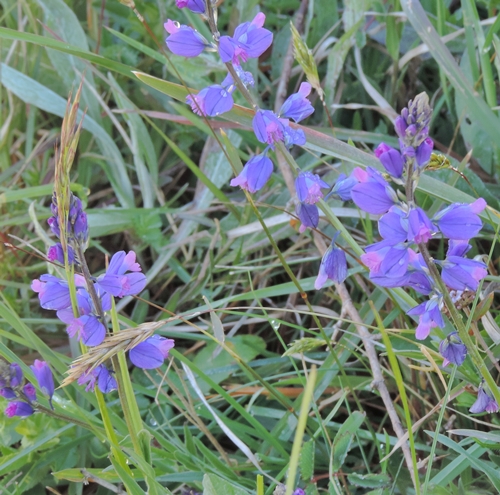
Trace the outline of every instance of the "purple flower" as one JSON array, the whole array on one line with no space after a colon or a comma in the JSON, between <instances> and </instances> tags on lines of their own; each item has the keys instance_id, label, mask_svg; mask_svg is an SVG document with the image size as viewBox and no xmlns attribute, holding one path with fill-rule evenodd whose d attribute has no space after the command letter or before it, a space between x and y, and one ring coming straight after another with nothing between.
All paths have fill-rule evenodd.
<instances>
[{"instance_id":1,"label":"purple flower","mask_svg":"<svg viewBox=\"0 0 500 495\"><path fill-rule=\"evenodd\" d=\"M396 132L405 146L410 147L417 147L428 137L430 120L432 115L432 110L429 105L428 97L425 93L421 93L413 99L409 101L408 106L402 110L401 115L395 121L395 128ZM402 146L402 152L404 154Z\"/></svg>"},{"instance_id":2,"label":"purple flower","mask_svg":"<svg viewBox=\"0 0 500 495\"><path fill-rule=\"evenodd\" d=\"M234 104L233 98L230 92L225 89L222 85L213 85L203 89L195 95L189 94L186 98L186 103L190 104L193 112L199 115L210 116L217 116L223 113L230 111Z\"/></svg>"},{"instance_id":3,"label":"purple flower","mask_svg":"<svg viewBox=\"0 0 500 495\"><path fill-rule=\"evenodd\" d=\"M406 313L411 316L418 315L419 317L419 323L416 329L416 338L419 340L424 340L429 334L431 329L437 327L444 328L444 323L442 315L440 311L441 297L437 295L433 295L429 300L424 302L413 308Z\"/></svg>"},{"instance_id":4,"label":"purple flower","mask_svg":"<svg viewBox=\"0 0 500 495\"><path fill-rule=\"evenodd\" d=\"M295 181L295 187L299 201L308 204L314 204L324 197L320 189L328 189L330 186L320 178L317 174L313 174L310 172L300 172Z\"/></svg>"},{"instance_id":5,"label":"purple flower","mask_svg":"<svg viewBox=\"0 0 500 495\"><path fill-rule=\"evenodd\" d=\"M444 359L443 362L443 366L447 366L450 362L458 366L462 365L465 360L467 353L467 347L463 344L462 340L458 336L458 332L452 332L442 341L439 346L439 350Z\"/></svg>"},{"instance_id":6,"label":"purple flower","mask_svg":"<svg viewBox=\"0 0 500 495\"><path fill-rule=\"evenodd\" d=\"M12 387L17 387L21 385L23 381L23 373L21 368L18 363L11 363L9 366L9 371L10 373L9 380L8 384Z\"/></svg>"},{"instance_id":7,"label":"purple flower","mask_svg":"<svg viewBox=\"0 0 500 495\"><path fill-rule=\"evenodd\" d=\"M89 232L88 227L87 216L83 209L82 204L80 199L76 197L71 193L69 204L68 219L66 227L67 241L74 241L80 244L84 244L88 239ZM59 223L57 200L54 195L51 206L51 211L53 216L47 220L51 230L59 239L60 237L61 229Z\"/></svg>"},{"instance_id":8,"label":"purple flower","mask_svg":"<svg viewBox=\"0 0 500 495\"><path fill-rule=\"evenodd\" d=\"M166 43L168 47L174 54L186 57L195 57L201 54L204 49L210 46L208 42L197 31L190 27L185 25L182 25L169 19L164 25L165 30L171 35L166 38Z\"/></svg>"},{"instance_id":9,"label":"purple flower","mask_svg":"<svg viewBox=\"0 0 500 495\"><path fill-rule=\"evenodd\" d=\"M305 491L303 489L299 488L297 488L293 493L292 495L305 495Z\"/></svg>"},{"instance_id":10,"label":"purple flower","mask_svg":"<svg viewBox=\"0 0 500 495\"><path fill-rule=\"evenodd\" d=\"M234 68L238 76L243 84L247 87L254 86L254 79L252 73L242 69L240 65L235 65ZM230 73L228 73L225 78L221 84L225 88L229 90L232 86L235 86L234 80Z\"/></svg>"},{"instance_id":11,"label":"purple flower","mask_svg":"<svg viewBox=\"0 0 500 495\"><path fill-rule=\"evenodd\" d=\"M271 110L258 110L255 114L252 124L255 135L260 142L265 143L272 147L274 150L274 143L279 141L284 142L285 138L285 133L282 121Z\"/></svg>"},{"instance_id":12,"label":"purple flower","mask_svg":"<svg viewBox=\"0 0 500 495\"><path fill-rule=\"evenodd\" d=\"M141 292L145 287L147 283L145 275L141 271L141 267L136 261L136 253L133 251L126 252L121 250L113 255L106 273L98 277L96 284L102 291L107 292L116 297L121 297L135 295Z\"/></svg>"},{"instance_id":13,"label":"purple flower","mask_svg":"<svg viewBox=\"0 0 500 495\"><path fill-rule=\"evenodd\" d=\"M385 240L366 247L366 253L361 256L361 260L370 270L370 279L373 275L391 278L399 278L405 276L410 259L410 255L407 244L401 243L392 246L392 243Z\"/></svg>"},{"instance_id":14,"label":"purple flower","mask_svg":"<svg viewBox=\"0 0 500 495\"><path fill-rule=\"evenodd\" d=\"M47 396L50 400L54 393L54 384L52 372L49 366L45 361L41 361L36 359L33 365L29 367L31 368L38 382L40 388L43 394Z\"/></svg>"},{"instance_id":15,"label":"purple flower","mask_svg":"<svg viewBox=\"0 0 500 495\"><path fill-rule=\"evenodd\" d=\"M396 133L400 139L404 138L406 134L406 130L407 126L406 122L404 118L400 116L399 116L395 119L394 126Z\"/></svg>"},{"instance_id":16,"label":"purple flower","mask_svg":"<svg viewBox=\"0 0 500 495\"><path fill-rule=\"evenodd\" d=\"M230 185L233 186L238 186L252 193L254 193L262 188L269 179L273 171L273 164L270 158L267 157L265 152L263 154L252 157L246 164L238 176L231 180Z\"/></svg>"},{"instance_id":17,"label":"purple flower","mask_svg":"<svg viewBox=\"0 0 500 495\"><path fill-rule=\"evenodd\" d=\"M394 206L378 220L378 226L379 232L383 239L394 244L407 241L408 235L408 219L404 211L402 211L398 206Z\"/></svg>"},{"instance_id":18,"label":"purple flower","mask_svg":"<svg viewBox=\"0 0 500 495\"><path fill-rule=\"evenodd\" d=\"M72 307L57 311L57 315L60 320L67 324L67 333L72 338L76 337L88 346L96 346L102 343L106 334L106 328L95 313L94 315L95 310L91 299L87 291L81 288L77 292L77 299L79 316L75 316ZM111 308L111 302L109 294L105 294L101 299L102 307L103 311L109 311Z\"/></svg>"},{"instance_id":19,"label":"purple flower","mask_svg":"<svg viewBox=\"0 0 500 495\"><path fill-rule=\"evenodd\" d=\"M434 144L431 138L427 138L417 147L416 151L415 156L417 164L422 169L429 161L433 150Z\"/></svg>"},{"instance_id":20,"label":"purple flower","mask_svg":"<svg viewBox=\"0 0 500 495\"><path fill-rule=\"evenodd\" d=\"M32 402L36 401L36 390L34 386L30 383L24 384L23 391L28 401Z\"/></svg>"},{"instance_id":21,"label":"purple flower","mask_svg":"<svg viewBox=\"0 0 500 495\"><path fill-rule=\"evenodd\" d=\"M498 412L499 408L498 404L494 398L490 393L485 391L482 384L478 387L478 394L477 399L468 411L475 414L484 412L493 413Z\"/></svg>"},{"instance_id":22,"label":"purple flower","mask_svg":"<svg viewBox=\"0 0 500 495\"><path fill-rule=\"evenodd\" d=\"M446 285L451 288L457 290L467 290L476 291L479 285L479 281L486 277L487 273L486 266L483 262L457 256L449 256L443 261L435 261L442 266L442 278Z\"/></svg>"},{"instance_id":23,"label":"purple flower","mask_svg":"<svg viewBox=\"0 0 500 495\"><path fill-rule=\"evenodd\" d=\"M311 204L299 202L296 207L296 214L299 218L301 222L301 225L298 232L303 233L308 227L317 228L319 221L319 212L318 208L315 204Z\"/></svg>"},{"instance_id":24,"label":"purple flower","mask_svg":"<svg viewBox=\"0 0 500 495\"><path fill-rule=\"evenodd\" d=\"M284 138L284 142L285 146L289 149L295 145L302 146L306 144L306 139L304 131L302 129L298 129L291 127L288 119L281 119L283 126Z\"/></svg>"},{"instance_id":25,"label":"purple flower","mask_svg":"<svg viewBox=\"0 0 500 495\"><path fill-rule=\"evenodd\" d=\"M328 195L336 195L343 201L348 201L352 200L351 192L354 186L358 184L358 180L351 176L347 177L346 175L342 173L337 180L332 190Z\"/></svg>"},{"instance_id":26,"label":"purple flower","mask_svg":"<svg viewBox=\"0 0 500 495\"><path fill-rule=\"evenodd\" d=\"M88 393L88 391L94 391L95 386L97 382L99 390L103 393L108 393L116 389L117 389L117 383L111 372L104 365L100 365L90 371L85 373L78 378L78 384L81 385L87 384L85 389Z\"/></svg>"},{"instance_id":27,"label":"purple flower","mask_svg":"<svg viewBox=\"0 0 500 495\"><path fill-rule=\"evenodd\" d=\"M426 273L418 271L410 271L408 279L404 285L407 285L415 290L420 293L425 295L429 295L432 291L434 287L432 280Z\"/></svg>"},{"instance_id":28,"label":"purple flower","mask_svg":"<svg viewBox=\"0 0 500 495\"><path fill-rule=\"evenodd\" d=\"M337 283L343 282L347 277L347 263L344 251L335 246L335 239L338 235L338 232L334 237L332 243L323 256L320 266L319 273L316 279L314 286L316 290L321 289L325 283L327 279L330 279Z\"/></svg>"},{"instance_id":29,"label":"purple flower","mask_svg":"<svg viewBox=\"0 0 500 495\"><path fill-rule=\"evenodd\" d=\"M448 244L447 256L455 256L464 257L465 255L472 247L467 240L450 240Z\"/></svg>"},{"instance_id":30,"label":"purple flower","mask_svg":"<svg viewBox=\"0 0 500 495\"><path fill-rule=\"evenodd\" d=\"M457 240L467 240L476 236L482 227L482 222L478 215L483 211L486 206L486 202L482 197L470 204L465 204L455 203L450 205L435 216L434 221L444 235L450 239Z\"/></svg>"},{"instance_id":31,"label":"purple flower","mask_svg":"<svg viewBox=\"0 0 500 495\"><path fill-rule=\"evenodd\" d=\"M285 118L280 118L273 112L269 110L257 110L252 123L254 132L258 140L269 145L273 149L276 142L283 142L286 147L290 148L294 145L304 145L306 141L305 135L302 129L297 129L290 126L290 121Z\"/></svg>"},{"instance_id":32,"label":"purple flower","mask_svg":"<svg viewBox=\"0 0 500 495\"><path fill-rule=\"evenodd\" d=\"M2 387L4 388L0 388L0 395L6 399L10 400L13 399L17 398L17 395L13 389L9 387Z\"/></svg>"},{"instance_id":33,"label":"purple flower","mask_svg":"<svg viewBox=\"0 0 500 495\"><path fill-rule=\"evenodd\" d=\"M11 401L5 410L6 417L12 417L16 416L25 417L32 415L35 412L31 405L25 402L19 401Z\"/></svg>"},{"instance_id":34,"label":"purple flower","mask_svg":"<svg viewBox=\"0 0 500 495\"><path fill-rule=\"evenodd\" d=\"M38 279L33 280L31 287L33 291L38 293L41 307L45 309L56 310L67 308L71 306L71 301L69 289L67 282L54 276L47 274L43 274L38 281Z\"/></svg>"},{"instance_id":35,"label":"purple flower","mask_svg":"<svg viewBox=\"0 0 500 495\"><path fill-rule=\"evenodd\" d=\"M398 178L402 177L403 170L404 166L404 161L401 153L388 145L382 142L374 151L376 156L387 171L392 177Z\"/></svg>"},{"instance_id":36,"label":"purple flower","mask_svg":"<svg viewBox=\"0 0 500 495\"><path fill-rule=\"evenodd\" d=\"M136 366L145 369L152 369L160 367L168 356L170 351L175 345L174 340L165 338L158 335L154 335L130 350L129 355L131 362Z\"/></svg>"},{"instance_id":37,"label":"purple flower","mask_svg":"<svg viewBox=\"0 0 500 495\"><path fill-rule=\"evenodd\" d=\"M231 62L235 65L239 65L241 62L245 62L250 58L257 58L265 52L272 43L273 35L270 31L262 27L265 21L265 15L259 12L252 21L241 24L236 28L233 37L227 36L222 36L219 41L219 53L221 58L224 63Z\"/></svg>"},{"instance_id":38,"label":"purple flower","mask_svg":"<svg viewBox=\"0 0 500 495\"><path fill-rule=\"evenodd\" d=\"M176 0L176 6L179 8L187 8L193 12L196 13L200 14L204 14L205 12L205 0Z\"/></svg>"},{"instance_id":39,"label":"purple flower","mask_svg":"<svg viewBox=\"0 0 500 495\"><path fill-rule=\"evenodd\" d=\"M306 82L302 82L298 92L291 95L284 102L279 112L279 115L286 118L292 119L297 123L309 116L314 112L314 108L307 98L311 91L311 85Z\"/></svg>"},{"instance_id":40,"label":"purple flower","mask_svg":"<svg viewBox=\"0 0 500 495\"><path fill-rule=\"evenodd\" d=\"M351 192L352 199L359 208L369 213L376 214L382 214L387 212L397 201L397 197L395 192L387 183L378 171L369 167L365 171L358 167L353 170L353 176L360 182L354 186Z\"/></svg>"},{"instance_id":41,"label":"purple flower","mask_svg":"<svg viewBox=\"0 0 500 495\"><path fill-rule=\"evenodd\" d=\"M410 210L408 217L408 240L417 243L426 243L431 237L435 229L431 222L423 210L417 207Z\"/></svg>"},{"instance_id":42,"label":"purple flower","mask_svg":"<svg viewBox=\"0 0 500 495\"><path fill-rule=\"evenodd\" d=\"M50 247L47 253L48 260L52 262L56 261L62 264L66 263L65 262L64 257L64 252L61 243L57 243ZM74 249L68 244L68 261L70 265L74 263L75 259Z\"/></svg>"}]
</instances>

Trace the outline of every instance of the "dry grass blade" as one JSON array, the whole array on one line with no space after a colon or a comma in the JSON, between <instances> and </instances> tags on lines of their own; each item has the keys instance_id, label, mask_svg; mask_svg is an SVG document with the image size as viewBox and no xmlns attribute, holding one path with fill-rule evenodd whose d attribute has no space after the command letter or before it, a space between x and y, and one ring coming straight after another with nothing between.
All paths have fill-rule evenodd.
<instances>
[{"instance_id":1,"label":"dry grass blade","mask_svg":"<svg viewBox=\"0 0 500 495\"><path fill-rule=\"evenodd\" d=\"M60 387L67 386L84 374L92 370L109 359L116 355L121 351L126 352L152 336L155 331L165 325L170 320L166 320L159 322L153 322L145 323L133 328L124 329L118 333L109 335L105 339L100 345L90 348L87 353L83 354L73 361L68 371L68 375L62 382Z\"/></svg>"}]
</instances>

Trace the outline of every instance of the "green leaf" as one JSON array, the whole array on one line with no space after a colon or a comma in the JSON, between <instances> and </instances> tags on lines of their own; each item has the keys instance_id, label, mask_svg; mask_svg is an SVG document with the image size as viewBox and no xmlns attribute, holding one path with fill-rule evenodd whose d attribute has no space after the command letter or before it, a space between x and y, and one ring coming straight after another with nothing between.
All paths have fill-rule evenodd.
<instances>
[{"instance_id":1,"label":"green leaf","mask_svg":"<svg viewBox=\"0 0 500 495\"><path fill-rule=\"evenodd\" d=\"M315 442L313 438L303 444L301 451L299 462L299 466L302 480L306 481L310 481L314 473L315 455Z\"/></svg>"},{"instance_id":2,"label":"green leaf","mask_svg":"<svg viewBox=\"0 0 500 495\"><path fill-rule=\"evenodd\" d=\"M385 487L389 485L391 480L387 474L369 474L365 475L355 474L348 474L348 480L350 484L363 488L381 488Z\"/></svg>"},{"instance_id":3,"label":"green leaf","mask_svg":"<svg viewBox=\"0 0 500 495\"><path fill-rule=\"evenodd\" d=\"M500 472L489 465L489 463L481 459L477 459L457 443L443 434L438 434L438 441L466 458L469 464L480 472L486 474L496 489L500 491ZM425 431L429 436L433 436L437 433L429 431Z\"/></svg>"},{"instance_id":4,"label":"green leaf","mask_svg":"<svg viewBox=\"0 0 500 495\"><path fill-rule=\"evenodd\" d=\"M83 123L83 128L91 132L97 141L107 161L100 163L111 183L120 202L124 206L134 207L134 197L132 188L123 159L119 150L115 143L109 135L97 122L87 115ZM65 115L66 100L48 88L20 72L2 63L0 69L0 81L3 85L24 102L61 117ZM83 113L80 109L78 116L82 117Z\"/></svg>"},{"instance_id":5,"label":"green leaf","mask_svg":"<svg viewBox=\"0 0 500 495\"><path fill-rule=\"evenodd\" d=\"M0 27L0 38L16 41L23 41L50 48L53 48L62 52L77 56L92 63L129 77L133 77L133 68L121 63L111 60L107 58L82 49L70 44L47 37Z\"/></svg>"},{"instance_id":6,"label":"green leaf","mask_svg":"<svg viewBox=\"0 0 500 495\"><path fill-rule=\"evenodd\" d=\"M340 428L335 437L333 443L333 453L332 472L336 473L340 470L350 449L352 441L357 431L365 420L365 414L358 411L354 411Z\"/></svg>"},{"instance_id":7,"label":"green leaf","mask_svg":"<svg viewBox=\"0 0 500 495\"><path fill-rule=\"evenodd\" d=\"M206 474L203 478L203 495L248 495L250 492L234 485L220 477L214 474Z\"/></svg>"},{"instance_id":8,"label":"green leaf","mask_svg":"<svg viewBox=\"0 0 500 495\"><path fill-rule=\"evenodd\" d=\"M88 52L89 48L85 32L81 24L72 9L66 5L63 0L38 0L44 12L44 21L48 28L54 32L63 41L74 45L84 51ZM67 91L70 91L72 87L78 85L87 66L83 61L74 56L65 53L61 51L51 49L47 47L47 52L52 64L56 70L58 77L63 80ZM87 113L98 122L101 121L99 104L87 85L85 83L82 88L82 108L88 107ZM92 71L87 71L85 75L85 80L90 86L95 87L93 74Z\"/></svg>"}]
</instances>

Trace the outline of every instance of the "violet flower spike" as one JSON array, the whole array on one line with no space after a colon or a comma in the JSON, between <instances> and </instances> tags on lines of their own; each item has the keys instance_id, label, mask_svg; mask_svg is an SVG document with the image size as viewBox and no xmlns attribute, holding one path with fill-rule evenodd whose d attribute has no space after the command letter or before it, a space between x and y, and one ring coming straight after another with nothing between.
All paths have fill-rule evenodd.
<instances>
[{"instance_id":1,"label":"violet flower spike","mask_svg":"<svg viewBox=\"0 0 500 495\"><path fill-rule=\"evenodd\" d=\"M164 26L165 30L170 34L165 40L168 47L172 53L189 58L195 57L201 54L204 50L206 48L211 46L202 35L192 28L186 25L181 25L177 22L168 19Z\"/></svg>"},{"instance_id":2,"label":"violet flower spike","mask_svg":"<svg viewBox=\"0 0 500 495\"><path fill-rule=\"evenodd\" d=\"M273 162L266 155L266 151L263 154L254 156L248 161L239 175L231 180L230 185L234 187L239 186L251 193L254 193L258 191L266 184L273 172Z\"/></svg>"},{"instance_id":3,"label":"violet flower spike","mask_svg":"<svg viewBox=\"0 0 500 495\"><path fill-rule=\"evenodd\" d=\"M458 332L452 332L443 340L441 342L439 346L439 352L444 358L443 362L443 366L446 366L451 363L459 366L463 364L467 355L467 347L463 343L459 336L458 337Z\"/></svg>"},{"instance_id":4,"label":"violet flower spike","mask_svg":"<svg viewBox=\"0 0 500 495\"><path fill-rule=\"evenodd\" d=\"M129 351L129 356L132 363L136 366L143 369L152 369L160 367L168 356L170 350L174 347L175 343L174 340L165 338L155 334L151 337L140 343Z\"/></svg>"},{"instance_id":5,"label":"violet flower spike","mask_svg":"<svg viewBox=\"0 0 500 495\"><path fill-rule=\"evenodd\" d=\"M490 392L485 391L482 383L478 389L477 399L468 411L472 413L476 414L485 412L492 413L498 412L499 408L498 404Z\"/></svg>"}]
</instances>

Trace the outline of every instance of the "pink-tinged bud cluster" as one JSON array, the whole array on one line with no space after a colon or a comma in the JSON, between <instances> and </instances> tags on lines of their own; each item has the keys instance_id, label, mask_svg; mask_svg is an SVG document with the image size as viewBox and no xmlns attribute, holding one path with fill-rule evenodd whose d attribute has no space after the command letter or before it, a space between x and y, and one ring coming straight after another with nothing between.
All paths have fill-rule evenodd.
<instances>
[{"instance_id":1,"label":"pink-tinged bud cluster","mask_svg":"<svg viewBox=\"0 0 500 495\"><path fill-rule=\"evenodd\" d=\"M12 363L7 367L1 366L2 372L0 376L0 395L9 401L9 403L5 410L6 416L11 417L17 416L22 417L26 417L31 415L35 412L36 408L37 395L35 387L29 382L25 383L21 367L16 363ZM55 387L52 372L49 366L45 361L35 360L31 368L36 379L40 390L48 399L51 406Z\"/></svg>"}]
</instances>

